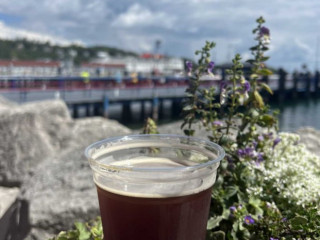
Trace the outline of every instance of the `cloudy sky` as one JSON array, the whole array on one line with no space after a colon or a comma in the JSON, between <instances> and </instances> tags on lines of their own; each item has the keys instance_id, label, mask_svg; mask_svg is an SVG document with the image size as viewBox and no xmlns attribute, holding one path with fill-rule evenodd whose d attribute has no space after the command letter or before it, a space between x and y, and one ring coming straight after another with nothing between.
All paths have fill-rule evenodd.
<instances>
[{"instance_id":1,"label":"cloudy sky","mask_svg":"<svg viewBox=\"0 0 320 240\"><path fill-rule=\"evenodd\" d=\"M194 51L200 48L206 40L215 41L217 46L213 53L214 60L218 63L228 62L235 53L241 53L245 59L251 55L248 49L253 43L251 31L255 25L255 19L262 15L267 21L265 25L270 28L272 39L269 64L274 67L283 67L289 70L298 69L305 63L312 70L316 69L318 57L317 48L320 44L320 0L177 0L143 0L137 1L125 0L7 0L0 0L0 38L7 38L26 37L39 40L49 40L55 43L65 44L76 42L85 45L92 45L99 44L117 47L135 51L139 53L154 51L156 40L161 40L160 53L176 56L193 57Z\"/></svg>"}]
</instances>

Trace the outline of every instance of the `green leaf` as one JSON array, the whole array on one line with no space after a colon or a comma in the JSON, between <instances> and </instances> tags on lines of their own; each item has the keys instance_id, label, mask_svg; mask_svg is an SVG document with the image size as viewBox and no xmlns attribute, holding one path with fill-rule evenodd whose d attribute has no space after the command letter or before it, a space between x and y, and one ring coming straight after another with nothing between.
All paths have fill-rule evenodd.
<instances>
[{"instance_id":1,"label":"green leaf","mask_svg":"<svg viewBox=\"0 0 320 240\"><path fill-rule=\"evenodd\" d=\"M186 105L183 109L183 111L189 111L193 109L193 105Z\"/></svg>"},{"instance_id":2,"label":"green leaf","mask_svg":"<svg viewBox=\"0 0 320 240\"><path fill-rule=\"evenodd\" d=\"M257 74L264 76L268 76L273 74L274 73L270 70L266 68L264 68L259 70L258 69Z\"/></svg>"},{"instance_id":3,"label":"green leaf","mask_svg":"<svg viewBox=\"0 0 320 240\"><path fill-rule=\"evenodd\" d=\"M237 234L236 233L238 232L239 228L239 223L238 222L234 222L232 226L232 229L231 234L233 238L233 240L238 240Z\"/></svg>"},{"instance_id":4,"label":"green leaf","mask_svg":"<svg viewBox=\"0 0 320 240\"><path fill-rule=\"evenodd\" d=\"M219 224L223 219L223 217L222 216L218 216L216 217L212 217L208 220L207 225L207 230L210 230L218 226L219 226Z\"/></svg>"},{"instance_id":5,"label":"green leaf","mask_svg":"<svg viewBox=\"0 0 320 240\"><path fill-rule=\"evenodd\" d=\"M225 208L225 206L222 207L224 208L223 211L222 215L221 215L223 219L228 219L230 215L230 210Z\"/></svg>"},{"instance_id":6,"label":"green leaf","mask_svg":"<svg viewBox=\"0 0 320 240\"><path fill-rule=\"evenodd\" d=\"M196 130L190 129L185 129L184 132L185 135L189 136L193 136L195 131Z\"/></svg>"},{"instance_id":7,"label":"green leaf","mask_svg":"<svg viewBox=\"0 0 320 240\"><path fill-rule=\"evenodd\" d=\"M181 124L180 128L183 129L184 127L184 126L189 122L185 121Z\"/></svg>"},{"instance_id":8,"label":"green leaf","mask_svg":"<svg viewBox=\"0 0 320 240\"><path fill-rule=\"evenodd\" d=\"M221 231L216 231L211 234L212 240L225 240L225 234L224 232L220 230Z\"/></svg>"},{"instance_id":9,"label":"green leaf","mask_svg":"<svg viewBox=\"0 0 320 240\"><path fill-rule=\"evenodd\" d=\"M300 216L298 216L294 217L294 218L290 220L290 224L291 224L293 228L297 230L301 228L301 226L306 224L307 222L308 224L308 219L304 217Z\"/></svg>"},{"instance_id":10,"label":"green leaf","mask_svg":"<svg viewBox=\"0 0 320 240\"><path fill-rule=\"evenodd\" d=\"M251 74L250 77L251 79L255 79L259 77L257 74Z\"/></svg>"},{"instance_id":11,"label":"green leaf","mask_svg":"<svg viewBox=\"0 0 320 240\"><path fill-rule=\"evenodd\" d=\"M97 217L97 219L94 223L90 231L91 231L92 236L93 234L94 239L102 239L103 231L101 219L101 217Z\"/></svg>"},{"instance_id":12,"label":"green leaf","mask_svg":"<svg viewBox=\"0 0 320 240\"><path fill-rule=\"evenodd\" d=\"M221 108L221 104L217 103L215 103L215 105L214 103L212 107L215 108Z\"/></svg>"},{"instance_id":13,"label":"green leaf","mask_svg":"<svg viewBox=\"0 0 320 240\"><path fill-rule=\"evenodd\" d=\"M236 232L233 230L232 229L231 235L233 239L234 240L238 240L237 235L236 237Z\"/></svg>"},{"instance_id":14,"label":"green leaf","mask_svg":"<svg viewBox=\"0 0 320 240\"><path fill-rule=\"evenodd\" d=\"M239 230L242 231L245 229L243 225L243 222L239 222Z\"/></svg>"},{"instance_id":15,"label":"green leaf","mask_svg":"<svg viewBox=\"0 0 320 240\"><path fill-rule=\"evenodd\" d=\"M273 93L272 89L266 84L264 83L260 83L260 86L272 95Z\"/></svg>"},{"instance_id":16,"label":"green leaf","mask_svg":"<svg viewBox=\"0 0 320 240\"><path fill-rule=\"evenodd\" d=\"M261 116L261 121L267 126L271 126L276 123L276 121L274 117L270 115L266 114Z\"/></svg>"},{"instance_id":17,"label":"green leaf","mask_svg":"<svg viewBox=\"0 0 320 240\"><path fill-rule=\"evenodd\" d=\"M264 106L264 102L262 97L261 96L258 91L254 91L254 97L256 101L258 104L259 108L262 108Z\"/></svg>"},{"instance_id":18,"label":"green leaf","mask_svg":"<svg viewBox=\"0 0 320 240\"><path fill-rule=\"evenodd\" d=\"M227 188L226 186L225 194L225 198L228 199L233 196L238 192L238 187L236 186L228 186Z\"/></svg>"},{"instance_id":19,"label":"green leaf","mask_svg":"<svg viewBox=\"0 0 320 240\"><path fill-rule=\"evenodd\" d=\"M79 232L79 240L86 240L90 239L91 234L90 233L87 229L84 223L76 222L75 224L76 228Z\"/></svg>"},{"instance_id":20,"label":"green leaf","mask_svg":"<svg viewBox=\"0 0 320 240\"><path fill-rule=\"evenodd\" d=\"M255 210L255 215L263 215L263 210L260 206L262 205L262 203L260 199L251 197L249 200L249 204L253 206Z\"/></svg>"},{"instance_id":21,"label":"green leaf","mask_svg":"<svg viewBox=\"0 0 320 240\"><path fill-rule=\"evenodd\" d=\"M255 51L258 50L258 46L255 46L250 48L251 51Z\"/></svg>"}]
</instances>

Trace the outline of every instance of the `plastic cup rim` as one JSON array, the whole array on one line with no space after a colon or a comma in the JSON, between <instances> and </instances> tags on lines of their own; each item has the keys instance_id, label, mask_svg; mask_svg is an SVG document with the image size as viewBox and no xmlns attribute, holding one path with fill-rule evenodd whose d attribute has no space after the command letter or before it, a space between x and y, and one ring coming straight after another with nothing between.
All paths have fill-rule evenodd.
<instances>
[{"instance_id":1,"label":"plastic cup rim","mask_svg":"<svg viewBox=\"0 0 320 240\"><path fill-rule=\"evenodd\" d=\"M116 171L153 172L178 172L191 171L204 168L219 162L224 158L225 152L221 146L213 142L203 139L199 138L173 134L135 134L133 135L126 135L108 138L101 140L91 144L86 148L84 153L89 162L94 162L94 165L97 165L101 169ZM201 163L190 166L185 166L172 168L166 167L161 168L143 167L137 167L117 166L101 163L92 158L89 153L90 150L103 144L118 141L122 139L145 138L156 138L154 137L162 138L166 137L169 138L190 139L197 142L202 143L207 146L209 146L216 150L217 150L217 158Z\"/></svg>"}]
</instances>

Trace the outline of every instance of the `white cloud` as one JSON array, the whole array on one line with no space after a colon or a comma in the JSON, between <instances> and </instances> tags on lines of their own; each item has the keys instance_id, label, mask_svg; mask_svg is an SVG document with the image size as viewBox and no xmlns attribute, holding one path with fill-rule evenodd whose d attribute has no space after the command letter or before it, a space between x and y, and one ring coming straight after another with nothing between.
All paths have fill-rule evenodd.
<instances>
[{"instance_id":1,"label":"white cloud","mask_svg":"<svg viewBox=\"0 0 320 240\"><path fill-rule=\"evenodd\" d=\"M167 28L172 28L174 27L175 17L169 15L164 12L153 12L151 11L147 8L137 3L136 3L129 7L127 11L119 15L111 24L111 26L116 27L128 27L151 26L155 26Z\"/></svg>"},{"instance_id":2,"label":"white cloud","mask_svg":"<svg viewBox=\"0 0 320 240\"><path fill-rule=\"evenodd\" d=\"M5 39L12 39L23 38L34 41L44 42L48 42L48 41L54 44L65 45L69 45L73 43L80 45L84 45L83 44L80 40L76 41L71 41L66 39L38 33L33 32L24 30L22 29L14 28L6 26L6 24L1 21L0 22L0 38Z\"/></svg>"},{"instance_id":3,"label":"white cloud","mask_svg":"<svg viewBox=\"0 0 320 240\"><path fill-rule=\"evenodd\" d=\"M269 53L271 57L270 64L276 67L281 65L289 68L306 63L313 66L316 39L319 35L316 31L320 25L320 18L316 18L320 12L320 0L296 0L292 1L282 0L257 1L251 0L177 0L173 1L165 0L141 0L137 1L127 0L93 0L89 1L77 0L41 0L12 0L8 1L0 1L0 13L12 16L19 16L20 22L10 24L16 30L68 41L79 39L86 44L104 44L139 52L146 51L152 51L155 39L162 39L161 49L171 55L192 57L195 50L201 48L206 40L217 41L217 48L215 54L217 61L221 63L237 52L244 53L248 57L248 49L253 43L252 28L256 25L254 20L262 14L267 20L266 26L270 28L272 40ZM8 28L10 22L5 22Z\"/></svg>"}]
</instances>

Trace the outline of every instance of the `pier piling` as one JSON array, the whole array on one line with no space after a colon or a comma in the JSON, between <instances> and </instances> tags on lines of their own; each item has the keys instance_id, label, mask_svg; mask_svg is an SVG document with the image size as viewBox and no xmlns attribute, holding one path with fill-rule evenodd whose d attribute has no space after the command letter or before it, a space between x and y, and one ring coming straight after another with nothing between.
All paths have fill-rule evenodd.
<instances>
[{"instance_id":1,"label":"pier piling","mask_svg":"<svg viewBox=\"0 0 320 240\"><path fill-rule=\"evenodd\" d=\"M103 115L106 119L108 117L109 109L109 100L107 96L104 97L104 102L103 106L104 106L103 111Z\"/></svg>"},{"instance_id":2,"label":"pier piling","mask_svg":"<svg viewBox=\"0 0 320 240\"><path fill-rule=\"evenodd\" d=\"M159 116L158 109L159 111L159 99L156 97L154 97L152 103L152 116L153 120L157 121Z\"/></svg>"},{"instance_id":3,"label":"pier piling","mask_svg":"<svg viewBox=\"0 0 320 240\"><path fill-rule=\"evenodd\" d=\"M280 67L278 74L279 73L278 91L278 101L281 105L284 101L286 96L284 95L286 94L285 89L286 75L288 74L281 68Z\"/></svg>"},{"instance_id":4,"label":"pier piling","mask_svg":"<svg viewBox=\"0 0 320 240\"><path fill-rule=\"evenodd\" d=\"M79 116L79 105L77 104L73 104L73 118L78 118Z\"/></svg>"},{"instance_id":5,"label":"pier piling","mask_svg":"<svg viewBox=\"0 0 320 240\"><path fill-rule=\"evenodd\" d=\"M123 122L131 122L132 120L131 104L131 102L129 101L124 101L122 105L122 114L121 119L122 117Z\"/></svg>"},{"instance_id":6,"label":"pier piling","mask_svg":"<svg viewBox=\"0 0 320 240\"><path fill-rule=\"evenodd\" d=\"M141 121L144 121L145 117L145 102L143 99L141 102L140 118Z\"/></svg>"},{"instance_id":7,"label":"pier piling","mask_svg":"<svg viewBox=\"0 0 320 240\"><path fill-rule=\"evenodd\" d=\"M318 96L320 95L319 92L320 88L319 87L319 81L320 75L319 71L316 71L314 79L314 86L315 96L319 97Z\"/></svg>"}]
</instances>

